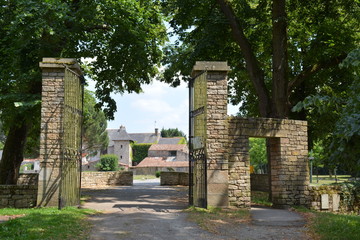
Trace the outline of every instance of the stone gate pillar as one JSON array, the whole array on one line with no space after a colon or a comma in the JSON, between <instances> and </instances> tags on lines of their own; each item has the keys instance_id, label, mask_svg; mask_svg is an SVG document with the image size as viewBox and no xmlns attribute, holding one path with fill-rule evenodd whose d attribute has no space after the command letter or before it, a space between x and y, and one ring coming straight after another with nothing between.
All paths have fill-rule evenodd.
<instances>
[{"instance_id":1,"label":"stone gate pillar","mask_svg":"<svg viewBox=\"0 0 360 240\"><path fill-rule=\"evenodd\" d=\"M41 121L40 150L40 169L38 185L38 189L37 206L59 206L60 196L61 165L63 144L63 121L65 84L64 86L65 73L65 69L68 68L80 75L82 74L80 68L75 59L61 58L43 58L43 61L39 63L42 70L42 98Z\"/></svg>"},{"instance_id":2,"label":"stone gate pillar","mask_svg":"<svg viewBox=\"0 0 360 240\"><path fill-rule=\"evenodd\" d=\"M196 62L192 72L193 77L197 76L202 73L206 87L206 92L204 108L204 126L197 126L196 121L194 127L196 132L198 128L205 128L203 130L205 135L203 144L205 148L207 160L207 202L209 206L226 207L228 206L228 170L227 149L228 139L227 116L227 98L228 94L227 87L227 74L230 69L226 62ZM199 79L195 79L195 84L194 89L195 93L194 97L197 98L196 85L196 81Z\"/></svg>"}]
</instances>

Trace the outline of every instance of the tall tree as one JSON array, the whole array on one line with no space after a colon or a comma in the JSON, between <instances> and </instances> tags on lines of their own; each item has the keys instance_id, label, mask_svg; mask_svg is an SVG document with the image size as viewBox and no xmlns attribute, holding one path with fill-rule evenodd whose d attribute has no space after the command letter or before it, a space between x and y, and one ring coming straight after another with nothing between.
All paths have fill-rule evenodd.
<instances>
[{"instance_id":1,"label":"tall tree","mask_svg":"<svg viewBox=\"0 0 360 240\"><path fill-rule=\"evenodd\" d=\"M16 182L19 167L22 160L27 135L38 121L40 114L41 75L38 65L43 57L74 57L81 61L81 57L94 59L88 65L88 74L97 81L96 88L96 94L100 102L97 106L103 106L105 112L109 118L113 118L113 112L117 110L115 102L110 96L110 92L139 92L141 83L149 83L151 79L157 72L158 63L162 56L161 46L166 38L166 31L159 8L155 1L127 0L118 1L98 0L49 0L45 1L29 0L0 0L0 66L0 116L5 126L7 135L2 159L0 165L0 184L11 184Z\"/></svg>"},{"instance_id":2,"label":"tall tree","mask_svg":"<svg viewBox=\"0 0 360 240\"><path fill-rule=\"evenodd\" d=\"M177 128L170 128L166 129L162 128L161 131L161 137L186 137L186 136L182 131Z\"/></svg>"},{"instance_id":3,"label":"tall tree","mask_svg":"<svg viewBox=\"0 0 360 240\"><path fill-rule=\"evenodd\" d=\"M290 111L291 107L306 96L317 91L319 86L332 79L335 83L345 71L339 70L337 66L359 42L359 1L347 0L317 0L313 1L283 0L268 1L264 0L206 0L199 2L188 0L177 0L171 1L163 0L163 6L170 19L170 23L175 32L179 37L179 41L167 47L164 62L167 66L163 79L176 85L180 81L181 75L189 76L192 67L196 60L228 60L233 70L230 76L231 98L233 103L242 103L241 111L246 115L283 118L294 117ZM296 118L305 119L305 115L297 114ZM254 102L258 105L256 109Z\"/></svg>"},{"instance_id":4,"label":"tall tree","mask_svg":"<svg viewBox=\"0 0 360 240\"><path fill-rule=\"evenodd\" d=\"M91 91L85 90L84 103L84 108L83 137L82 135L83 141L83 151L92 154L96 153L102 149L107 149L109 141L108 135L106 130L107 122L105 114L100 110L95 108L96 102L94 95Z\"/></svg>"}]
</instances>

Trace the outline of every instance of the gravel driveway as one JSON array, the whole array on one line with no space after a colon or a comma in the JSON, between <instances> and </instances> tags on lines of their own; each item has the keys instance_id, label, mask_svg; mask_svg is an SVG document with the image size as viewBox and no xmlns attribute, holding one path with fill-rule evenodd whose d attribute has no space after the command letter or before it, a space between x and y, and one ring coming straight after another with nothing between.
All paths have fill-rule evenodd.
<instances>
[{"instance_id":1,"label":"gravel driveway","mask_svg":"<svg viewBox=\"0 0 360 240\"><path fill-rule=\"evenodd\" d=\"M134 186L115 187L103 189L89 189L83 190L83 194L92 196L90 200L85 203L83 207L102 211L102 214L91 216L90 219L94 226L91 235L91 240L112 240L119 239L138 240L169 239L173 240L206 239L212 240L229 239L307 239L311 239L305 235L304 221L301 217L288 211L281 210L275 214L274 209L253 209L252 212L253 219L252 223L246 224L246 223L224 227L217 235L203 230L194 223L187 220L187 213L182 211L187 207L187 187L173 187L159 186L159 182L156 178L155 180L139 181L134 181Z\"/></svg>"}]
</instances>

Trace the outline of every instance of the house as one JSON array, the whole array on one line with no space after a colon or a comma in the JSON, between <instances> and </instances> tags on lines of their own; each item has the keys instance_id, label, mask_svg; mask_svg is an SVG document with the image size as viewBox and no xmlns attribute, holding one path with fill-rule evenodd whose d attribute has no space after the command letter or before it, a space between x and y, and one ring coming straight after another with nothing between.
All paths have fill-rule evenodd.
<instances>
[{"instance_id":1,"label":"house","mask_svg":"<svg viewBox=\"0 0 360 240\"><path fill-rule=\"evenodd\" d=\"M109 138L109 144L107 149L103 151L103 154L114 154L118 156L119 160L119 166L127 168L132 166L132 155L133 151L131 147L132 143L143 144L143 143L152 144L150 148L148 153L148 157L154 157L164 159L168 162L175 161L188 161L188 149L186 144L179 144L183 139L183 137L162 138L158 129L159 128L155 128L155 131L151 133L127 133L125 126L121 126L117 129L107 129L108 134ZM98 162L98 158L96 161L88 159L88 161L83 163L82 169L86 171L91 171L96 170L96 165ZM184 163L175 163L180 164L179 167L184 165Z\"/></svg>"},{"instance_id":2,"label":"house","mask_svg":"<svg viewBox=\"0 0 360 240\"><path fill-rule=\"evenodd\" d=\"M147 157L136 166L131 168L134 170L134 174L137 175L154 175L158 171L169 171L184 172L188 172L189 166L189 162L187 161L176 161L175 158L169 157Z\"/></svg>"},{"instance_id":3,"label":"house","mask_svg":"<svg viewBox=\"0 0 360 240\"><path fill-rule=\"evenodd\" d=\"M188 163L189 155L188 145L184 144L153 144L148 151L148 157L142 161L135 167L133 167L136 175L148 175L148 174L152 175L156 173L156 171L167 171L188 172L189 166L189 161Z\"/></svg>"},{"instance_id":4,"label":"house","mask_svg":"<svg viewBox=\"0 0 360 240\"><path fill-rule=\"evenodd\" d=\"M175 162L176 161L188 161L189 153L188 146L185 144L154 144L149 148L148 153L148 157L158 157L173 158Z\"/></svg>"},{"instance_id":5,"label":"house","mask_svg":"<svg viewBox=\"0 0 360 240\"><path fill-rule=\"evenodd\" d=\"M21 172L24 173L36 173L40 172L40 159L38 158L34 158L36 159L23 159L22 163L21 164Z\"/></svg>"},{"instance_id":6,"label":"house","mask_svg":"<svg viewBox=\"0 0 360 240\"><path fill-rule=\"evenodd\" d=\"M132 166L132 161L131 156L132 152L131 143L157 143L161 137L159 132L157 128L156 128L154 133L127 133L125 126L120 126L120 129L107 129L108 134L109 138L109 143L108 147L106 151L107 154L116 154L119 158L119 163L128 166Z\"/></svg>"}]
</instances>

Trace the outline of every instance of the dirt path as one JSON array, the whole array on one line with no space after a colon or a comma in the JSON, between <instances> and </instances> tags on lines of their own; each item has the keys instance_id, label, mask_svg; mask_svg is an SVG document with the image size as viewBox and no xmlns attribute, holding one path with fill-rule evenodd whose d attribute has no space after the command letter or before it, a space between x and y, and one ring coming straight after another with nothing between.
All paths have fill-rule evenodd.
<instances>
[{"instance_id":1,"label":"dirt path","mask_svg":"<svg viewBox=\"0 0 360 240\"><path fill-rule=\"evenodd\" d=\"M297 215L286 215L289 211L281 212L270 212L274 209L252 209L253 221L248 224L242 224L220 225L219 233L215 234L203 230L196 224L187 220L187 213L183 212L187 205L187 188L183 187L167 187L159 186L158 182L141 182L133 184L135 186L118 187L96 190L89 190L83 191L83 194L92 196L91 200L84 204L84 208L90 208L102 211L104 213L90 217L90 219L94 226L91 237L92 240L107 240L122 239L135 240L169 239L173 240L204 239L214 240L229 239L308 239L304 232L303 219ZM282 218L285 213L287 220ZM295 224L287 224L291 222Z\"/></svg>"}]
</instances>

